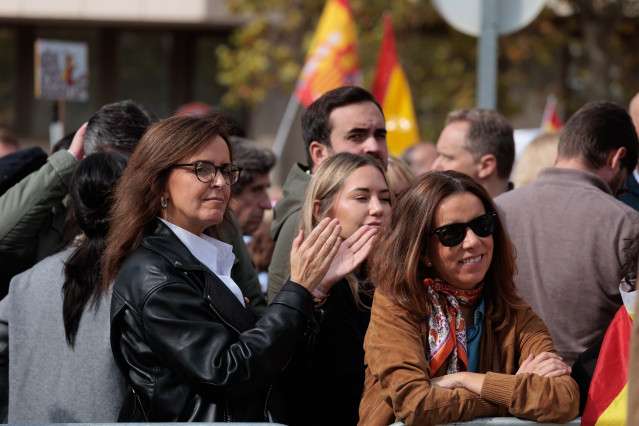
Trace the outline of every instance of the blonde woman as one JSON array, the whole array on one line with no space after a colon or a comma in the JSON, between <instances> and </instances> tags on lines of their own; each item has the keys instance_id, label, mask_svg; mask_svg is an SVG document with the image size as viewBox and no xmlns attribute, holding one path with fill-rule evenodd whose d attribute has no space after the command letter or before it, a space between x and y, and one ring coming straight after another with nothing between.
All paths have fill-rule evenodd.
<instances>
[{"instance_id":1,"label":"blonde woman","mask_svg":"<svg viewBox=\"0 0 639 426\"><path fill-rule=\"evenodd\" d=\"M300 349L287 387L292 395L285 400L291 403L291 425L355 425L358 420L358 407L363 388L364 374L364 353L362 345L370 317L370 307L372 300L372 287L365 280L364 266L360 265L347 275L332 268L319 287L316 302L316 317L318 324L313 345ZM311 181L301 213L300 225L305 234L326 218L338 219L342 228L340 236L346 242L363 232L370 232L370 228L378 228L389 214L394 197L383 168L379 162L370 156L341 153L330 157L321 165Z\"/></svg>"},{"instance_id":2,"label":"blonde woman","mask_svg":"<svg viewBox=\"0 0 639 426\"><path fill-rule=\"evenodd\" d=\"M536 181L540 170L547 167L553 167L557 158L557 150L559 139L559 133L544 133L534 138L524 150L517 161L513 172L512 181L516 189L526 184Z\"/></svg>"},{"instance_id":3,"label":"blonde woman","mask_svg":"<svg viewBox=\"0 0 639 426\"><path fill-rule=\"evenodd\" d=\"M396 198L400 196L408 187L415 178L415 176L408 165L401 159L393 156L389 156L387 169L386 171L391 188Z\"/></svg>"}]
</instances>

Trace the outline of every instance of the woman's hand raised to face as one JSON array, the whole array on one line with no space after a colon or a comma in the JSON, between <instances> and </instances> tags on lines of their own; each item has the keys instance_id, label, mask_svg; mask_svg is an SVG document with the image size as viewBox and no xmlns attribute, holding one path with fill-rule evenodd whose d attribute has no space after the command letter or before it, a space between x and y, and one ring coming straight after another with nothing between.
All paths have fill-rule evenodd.
<instances>
[{"instance_id":1,"label":"woman's hand raised to face","mask_svg":"<svg viewBox=\"0 0 639 426\"><path fill-rule=\"evenodd\" d=\"M338 253L334 258L326 274L317 288L322 293L327 294L333 285L356 269L367 257L371 250L375 235L378 229L367 225L363 225L352 235L341 243Z\"/></svg>"},{"instance_id":2,"label":"woman's hand raised to face","mask_svg":"<svg viewBox=\"0 0 639 426\"><path fill-rule=\"evenodd\" d=\"M337 219L324 218L313 230L304 241L304 231L300 231L299 235L294 240L290 256L291 274L291 281L298 283L304 287L310 292L314 290L325 276L330 266L340 247L342 241L339 236L341 232L341 227Z\"/></svg>"}]
</instances>

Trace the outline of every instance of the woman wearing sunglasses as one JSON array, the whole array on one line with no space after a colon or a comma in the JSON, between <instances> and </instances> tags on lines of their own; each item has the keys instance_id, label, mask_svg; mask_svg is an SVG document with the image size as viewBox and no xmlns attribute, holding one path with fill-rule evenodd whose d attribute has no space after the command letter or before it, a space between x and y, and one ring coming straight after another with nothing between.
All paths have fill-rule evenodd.
<instances>
[{"instance_id":1,"label":"woman wearing sunglasses","mask_svg":"<svg viewBox=\"0 0 639 426\"><path fill-rule=\"evenodd\" d=\"M387 425L399 420L407 424L436 424L470 420L478 417L511 415L531 420L547 422L567 422L578 414L579 394L577 385L570 376L570 368L556 355L551 338L543 322L516 293L513 277L515 270L515 252L489 194L469 177L456 171L429 173L418 178L401 197L377 236L378 242L370 256L371 276L376 288L370 323L364 343L367 367L364 393L360 406L360 425Z\"/></svg>"},{"instance_id":2,"label":"woman wearing sunglasses","mask_svg":"<svg viewBox=\"0 0 639 426\"><path fill-rule=\"evenodd\" d=\"M241 170L232 163L229 140L216 120L193 117L172 117L155 124L147 130L133 154L116 191L112 219L103 260L103 290L112 290L111 321L111 345L116 362L129 385L118 421L169 422L259 422L285 420L274 382L291 357L295 343L313 328L313 292L327 271L340 246L338 220L324 220L305 238L302 232L294 242L291 254L291 278L258 322L230 274L235 259L230 246L203 233L228 219L229 187L237 182Z\"/></svg>"}]
</instances>

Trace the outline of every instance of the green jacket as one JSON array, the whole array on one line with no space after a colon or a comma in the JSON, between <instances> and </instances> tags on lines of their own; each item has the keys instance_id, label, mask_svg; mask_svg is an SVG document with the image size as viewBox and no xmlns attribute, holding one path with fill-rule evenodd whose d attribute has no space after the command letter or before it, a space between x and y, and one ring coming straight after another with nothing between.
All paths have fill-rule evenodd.
<instances>
[{"instance_id":1,"label":"green jacket","mask_svg":"<svg viewBox=\"0 0 639 426\"><path fill-rule=\"evenodd\" d=\"M271 226L271 238L276 242L268 273L268 287L267 294L269 303L274 299L290 275L290 254L292 243L299 231L300 215L307 189L311 179L311 175L306 168L298 163L291 168L283 187L283 193L273 210L273 222Z\"/></svg>"},{"instance_id":2,"label":"green jacket","mask_svg":"<svg viewBox=\"0 0 639 426\"><path fill-rule=\"evenodd\" d=\"M77 165L77 160L65 149L51 155L43 167L26 177L0 197L0 298L6 294L11 277L29 268L46 257L55 253L71 242L75 234L63 231L63 224L69 208L68 192L71 179ZM236 232L229 223L218 226L218 232L221 240L233 246L233 251L236 257L231 275L260 317L266 311L266 305L252 260L242 236L236 217L232 214Z\"/></svg>"},{"instance_id":3,"label":"green jacket","mask_svg":"<svg viewBox=\"0 0 639 426\"><path fill-rule=\"evenodd\" d=\"M30 174L12 187L0 197L0 271L0 296L5 296L11 277L29 268L46 257L54 253L71 240L73 236L64 236L63 227L68 208L68 191L70 182L78 161L65 149L52 154L40 169Z\"/></svg>"}]
</instances>

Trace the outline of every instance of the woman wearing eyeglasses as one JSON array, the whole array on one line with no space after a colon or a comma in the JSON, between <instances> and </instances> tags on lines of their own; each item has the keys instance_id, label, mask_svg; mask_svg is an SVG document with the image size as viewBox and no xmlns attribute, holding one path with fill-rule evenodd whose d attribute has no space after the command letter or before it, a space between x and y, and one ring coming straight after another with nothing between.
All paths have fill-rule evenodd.
<instances>
[{"instance_id":1,"label":"woman wearing eyeglasses","mask_svg":"<svg viewBox=\"0 0 639 426\"><path fill-rule=\"evenodd\" d=\"M293 244L291 255L291 279L258 322L230 274L234 257L230 246L204 234L204 230L229 219L227 207L231 186L238 181L240 170L232 162L229 140L216 120L193 117L171 117L150 127L140 141L118 186L103 264L105 273L103 287L106 292L112 288L111 325L111 344L116 361L129 386L118 421L171 422L195 421L200 422L261 422L285 419L274 383L291 356L294 344L313 328L313 291L323 278L340 246L338 221L323 221L309 235L300 234Z\"/></svg>"},{"instance_id":2,"label":"woman wearing eyeglasses","mask_svg":"<svg viewBox=\"0 0 639 426\"><path fill-rule=\"evenodd\" d=\"M578 387L569 374L571 369L557 356L550 336L543 322L517 294L513 280L515 269L515 252L488 193L468 176L454 171L428 173L418 178L401 197L377 236L378 242L369 258L372 279L376 287L370 323L364 343L366 370L365 388L359 411L361 425L387 425L399 420L408 425L436 424L470 420L478 417L511 415L531 420L547 422L566 422L577 416L579 403Z\"/></svg>"}]
</instances>

